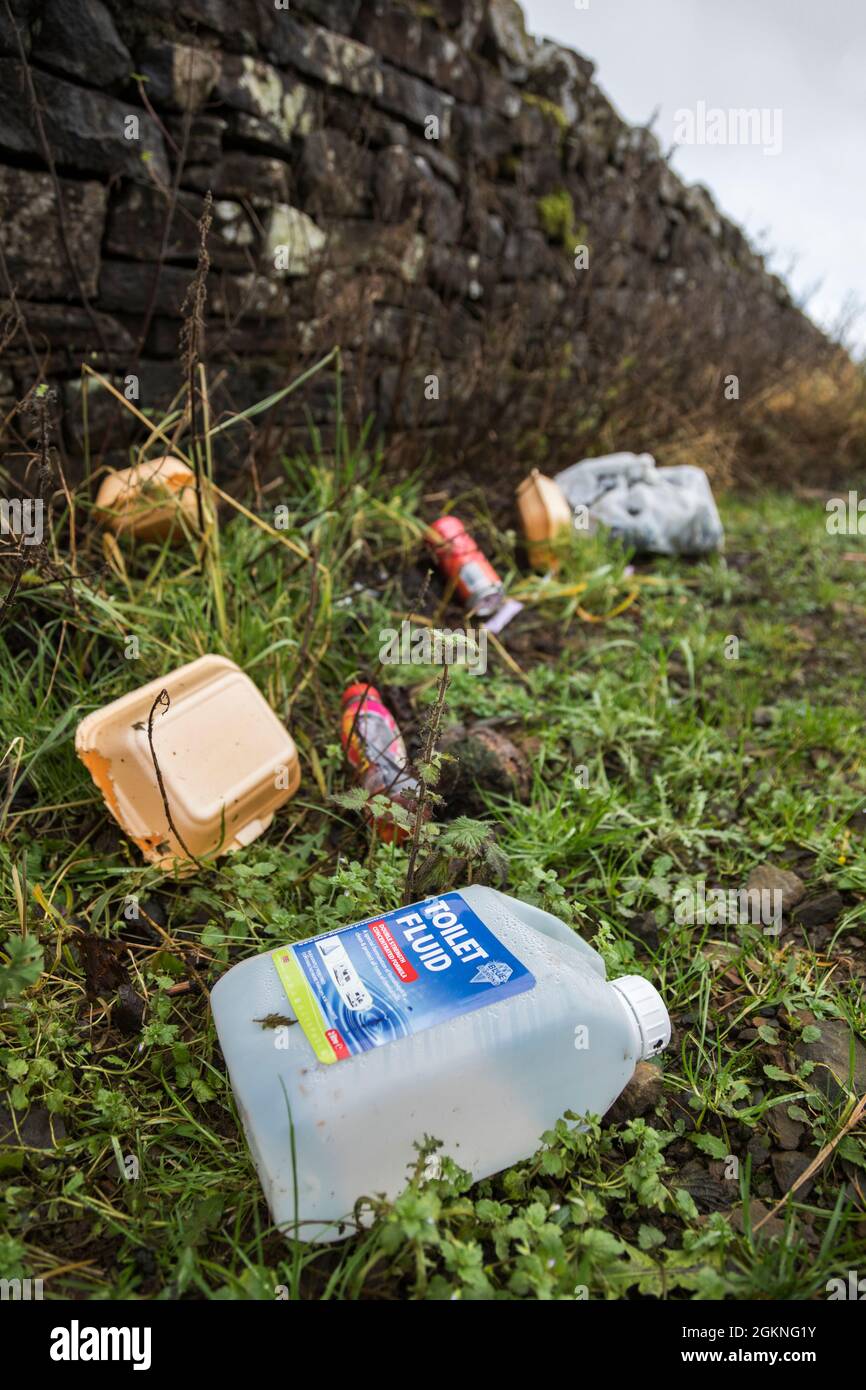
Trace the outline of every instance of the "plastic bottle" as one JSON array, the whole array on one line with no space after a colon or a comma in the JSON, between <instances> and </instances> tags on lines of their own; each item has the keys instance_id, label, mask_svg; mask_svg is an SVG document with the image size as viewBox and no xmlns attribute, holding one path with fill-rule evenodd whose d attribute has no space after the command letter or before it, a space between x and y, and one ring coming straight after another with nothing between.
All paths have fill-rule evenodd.
<instances>
[{"instance_id":1,"label":"plastic bottle","mask_svg":"<svg viewBox=\"0 0 866 1390\"><path fill-rule=\"evenodd\" d=\"M341 741L348 760L361 784L372 794L382 794L413 812L419 791L419 783L408 769L408 757L403 739L395 720L385 705L377 688L369 684L358 683L348 686L342 697ZM378 833L386 842L405 839L407 832L389 817L381 817L374 822Z\"/></svg>"},{"instance_id":2,"label":"plastic bottle","mask_svg":"<svg viewBox=\"0 0 866 1390\"><path fill-rule=\"evenodd\" d=\"M214 1019L248 1141L276 1226L305 1240L328 1241L344 1236L356 1200L365 1194L397 1195L405 1185L425 1135L443 1141L443 1152L480 1180L536 1152L541 1134L566 1112L604 1114L630 1078L639 1059L657 1055L670 1039L667 1009L653 986L637 975L606 982L603 959L565 924L543 911L490 888L474 885L244 961L228 971L211 993ZM276 1013L297 1021L299 1026L263 1027L261 1020ZM290 1115L297 1163L293 1169Z\"/></svg>"}]
</instances>

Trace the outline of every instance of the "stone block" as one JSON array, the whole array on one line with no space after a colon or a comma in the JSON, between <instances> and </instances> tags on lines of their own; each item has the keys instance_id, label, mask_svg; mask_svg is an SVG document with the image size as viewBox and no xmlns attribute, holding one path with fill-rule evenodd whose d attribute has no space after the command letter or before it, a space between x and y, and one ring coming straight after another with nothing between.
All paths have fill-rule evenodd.
<instances>
[{"instance_id":1,"label":"stone block","mask_svg":"<svg viewBox=\"0 0 866 1390\"><path fill-rule=\"evenodd\" d=\"M179 111L198 111L207 101L219 80L223 60L220 50L151 38L142 48L138 56L138 66L142 75L147 79L147 94L151 102L158 107L165 105Z\"/></svg>"},{"instance_id":2,"label":"stone block","mask_svg":"<svg viewBox=\"0 0 866 1390\"><path fill-rule=\"evenodd\" d=\"M102 0L76 0L73 5L66 0L46 0L39 22L34 29L32 57L38 64L57 69L93 86L104 88L125 80L134 66L129 52L119 35L112 16Z\"/></svg>"},{"instance_id":3,"label":"stone block","mask_svg":"<svg viewBox=\"0 0 866 1390\"><path fill-rule=\"evenodd\" d=\"M316 122L317 104L313 91L305 84L265 62L246 56L229 55L224 58L216 86L216 96L227 106L244 113L261 124L262 132L276 138L287 147L292 137L310 135ZM247 125L246 132L256 129Z\"/></svg>"},{"instance_id":4,"label":"stone block","mask_svg":"<svg viewBox=\"0 0 866 1390\"><path fill-rule=\"evenodd\" d=\"M342 217L365 216L371 207L374 155L339 130L325 129L315 132L305 140L299 173L299 183L303 201L314 218L322 213Z\"/></svg>"},{"instance_id":5,"label":"stone block","mask_svg":"<svg viewBox=\"0 0 866 1390\"><path fill-rule=\"evenodd\" d=\"M475 69L464 52L451 36L440 31L425 17L407 11L405 7L390 0L367 0L361 9L356 30L357 37L395 66L421 77L432 85L466 102L475 102L479 95L479 80Z\"/></svg>"},{"instance_id":6,"label":"stone block","mask_svg":"<svg viewBox=\"0 0 866 1390\"><path fill-rule=\"evenodd\" d=\"M110 209L105 247L112 256L133 260L157 261L160 257L169 206L168 198L154 189L127 185ZM232 200L217 199L213 206L213 221L208 246L213 266L248 270L251 256L255 259L258 251L258 238L255 225L241 204ZM197 223L202 211L203 199L183 190L178 197L166 246L164 260L196 263L199 238Z\"/></svg>"},{"instance_id":7,"label":"stone block","mask_svg":"<svg viewBox=\"0 0 866 1390\"><path fill-rule=\"evenodd\" d=\"M71 299L77 297L78 289L62 245L54 185L49 174L0 166L0 221L3 227L3 246L10 278L17 294L24 298L42 300L54 298ZM95 294L99 271L101 244L106 215L107 189L97 182L60 180L60 184L71 254L88 298Z\"/></svg>"},{"instance_id":8,"label":"stone block","mask_svg":"<svg viewBox=\"0 0 866 1390\"><path fill-rule=\"evenodd\" d=\"M153 119L132 101L127 103L35 70L33 80L42 109L46 135L59 169L73 168L78 174L97 174L107 177L125 176L143 183L168 183L169 171L162 135ZM0 145L18 154L42 158L42 149L20 65L10 59L0 59Z\"/></svg>"}]
</instances>

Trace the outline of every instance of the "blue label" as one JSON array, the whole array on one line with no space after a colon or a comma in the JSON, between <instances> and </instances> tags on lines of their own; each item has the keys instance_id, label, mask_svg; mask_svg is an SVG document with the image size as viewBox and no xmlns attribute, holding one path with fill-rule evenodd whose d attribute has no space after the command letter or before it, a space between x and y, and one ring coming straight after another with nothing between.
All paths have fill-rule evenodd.
<instances>
[{"instance_id":1,"label":"blue label","mask_svg":"<svg viewBox=\"0 0 866 1390\"><path fill-rule=\"evenodd\" d=\"M460 893L452 892L274 951L273 959L294 1011L320 1062L331 1063L358 1054L532 988L536 979L475 914Z\"/></svg>"}]
</instances>

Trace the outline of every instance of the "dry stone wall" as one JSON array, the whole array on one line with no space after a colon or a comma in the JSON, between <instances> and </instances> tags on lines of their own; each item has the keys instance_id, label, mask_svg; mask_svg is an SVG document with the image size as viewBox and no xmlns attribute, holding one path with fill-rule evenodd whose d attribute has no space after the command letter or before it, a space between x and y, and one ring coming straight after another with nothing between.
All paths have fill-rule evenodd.
<instances>
[{"instance_id":1,"label":"dry stone wall","mask_svg":"<svg viewBox=\"0 0 866 1390\"><path fill-rule=\"evenodd\" d=\"M712 360L719 370L745 347L762 366L814 351L819 336L703 188L685 186L666 163L651 132L626 126L593 81L593 65L576 52L529 37L513 0L290 0L8 0L0 0L0 206L2 218L0 407L5 414L41 374L59 383L67 455L82 451L80 361L104 371L148 413L164 408L181 385L178 351L183 302L195 266L203 195L213 192L206 351L217 410L242 408L273 391L338 341L342 348L345 406L355 425L367 420L412 463L430 456L521 472L528 461L556 467L574 460L574 425L629 356ZM307 440L310 420L329 431L334 379L324 374L274 412L255 444L266 452ZM109 396L88 389L92 446L109 462L121 462L136 426ZM251 441L244 436L223 468L242 467Z\"/></svg>"}]
</instances>

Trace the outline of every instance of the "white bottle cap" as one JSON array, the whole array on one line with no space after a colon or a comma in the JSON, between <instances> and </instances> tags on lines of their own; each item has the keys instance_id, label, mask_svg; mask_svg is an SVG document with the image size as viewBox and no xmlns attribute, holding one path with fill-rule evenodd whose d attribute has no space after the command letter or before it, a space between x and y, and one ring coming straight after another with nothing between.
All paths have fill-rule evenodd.
<instances>
[{"instance_id":1,"label":"white bottle cap","mask_svg":"<svg viewBox=\"0 0 866 1390\"><path fill-rule=\"evenodd\" d=\"M660 1053L670 1041L671 1031L670 1018L661 996L652 984L641 976L629 975L610 982L612 986L620 995L628 1007L635 1020L640 1037L642 1059L648 1059Z\"/></svg>"}]
</instances>

